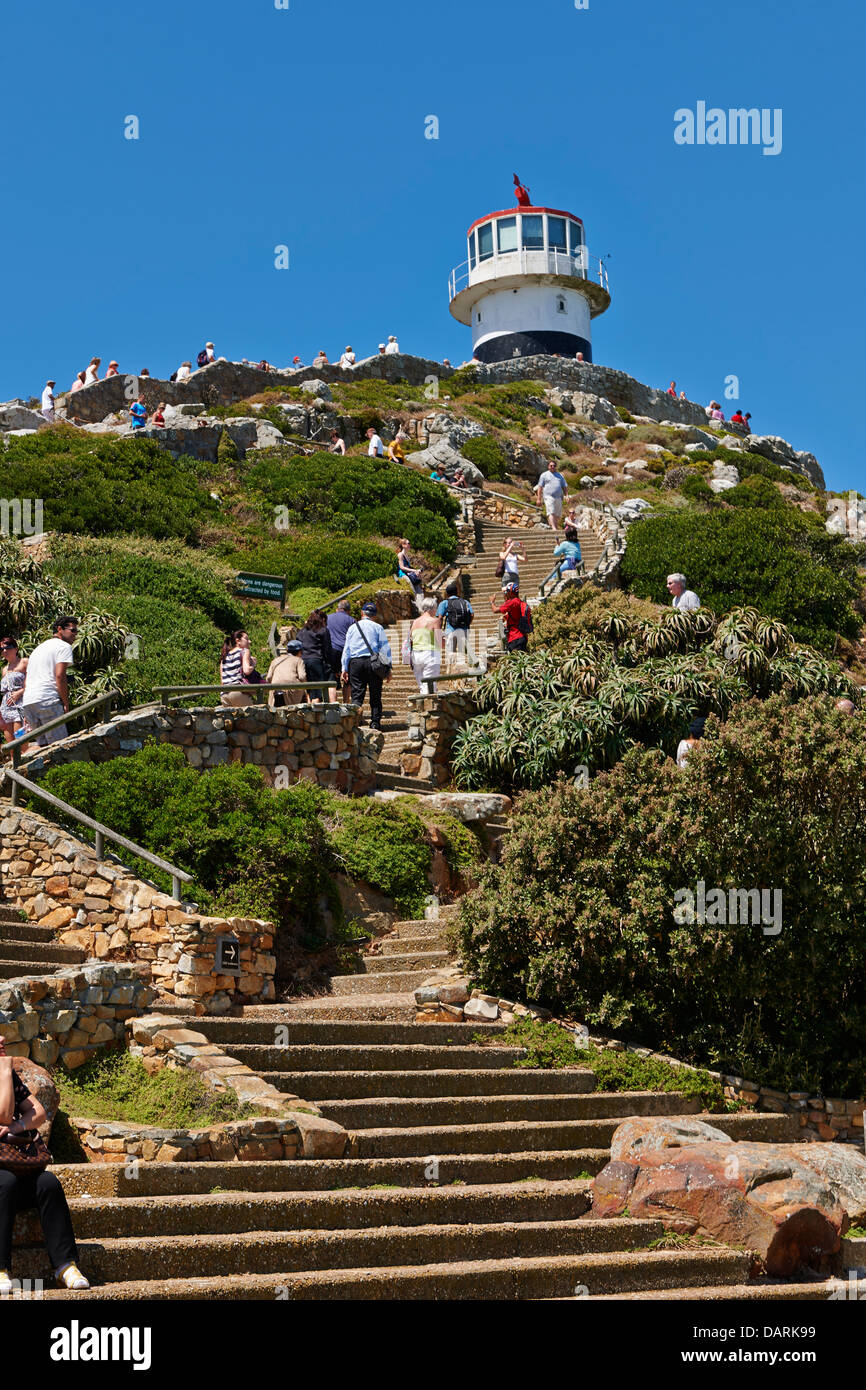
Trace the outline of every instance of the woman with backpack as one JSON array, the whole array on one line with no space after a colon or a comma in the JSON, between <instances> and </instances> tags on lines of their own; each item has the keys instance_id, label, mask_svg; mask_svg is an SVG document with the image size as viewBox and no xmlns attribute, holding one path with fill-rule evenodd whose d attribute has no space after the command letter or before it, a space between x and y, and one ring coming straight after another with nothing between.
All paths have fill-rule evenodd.
<instances>
[{"instance_id":1,"label":"woman with backpack","mask_svg":"<svg viewBox=\"0 0 866 1390\"><path fill-rule=\"evenodd\" d=\"M504 619L506 648L509 652L516 651L527 651L528 639L533 627L531 612L527 604L519 598L516 585L511 583L504 586L503 591L504 602L497 608L494 595L490 600L492 609L502 614Z\"/></svg>"},{"instance_id":2,"label":"woman with backpack","mask_svg":"<svg viewBox=\"0 0 866 1390\"><path fill-rule=\"evenodd\" d=\"M313 609L297 636L300 646L299 654L306 670L308 682L333 680L334 656L330 633L324 616L321 611ZM307 692L311 703L321 702L321 692ZM331 703L336 703L338 696L337 690L333 689L328 692Z\"/></svg>"},{"instance_id":3,"label":"woman with backpack","mask_svg":"<svg viewBox=\"0 0 866 1390\"><path fill-rule=\"evenodd\" d=\"M446 585L445 593L446 597L438 606L437 615L445 626L445 648L449 666L455 653L463 656L465 660L469 660L469 632L474 616L471 604L459 594L459 581L453 580Z\"/></svg>"}]
</instances>

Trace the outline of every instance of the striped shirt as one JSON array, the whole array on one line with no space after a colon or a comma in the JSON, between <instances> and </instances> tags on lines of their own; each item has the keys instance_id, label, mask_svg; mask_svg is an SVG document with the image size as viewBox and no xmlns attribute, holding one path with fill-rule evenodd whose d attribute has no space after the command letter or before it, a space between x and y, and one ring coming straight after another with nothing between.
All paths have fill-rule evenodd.
<instances>
[{"instance_id":1,"label":"striped shirt","mask_svg":"<svg viewBox=\"0 0 866 1390\"><path fill-rule=\"evenodd\" d=\"M221 684L231 685L243 683L243 652L241 648L234 648L223 660L221 664Z\"/></svg>"}]
</instances>

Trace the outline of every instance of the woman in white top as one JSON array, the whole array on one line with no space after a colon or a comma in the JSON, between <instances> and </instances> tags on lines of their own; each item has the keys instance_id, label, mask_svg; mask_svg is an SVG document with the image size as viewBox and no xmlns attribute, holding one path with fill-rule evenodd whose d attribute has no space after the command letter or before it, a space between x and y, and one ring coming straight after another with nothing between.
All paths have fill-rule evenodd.
<instances>
[{"instance_id":1,"label":"woman in white top","mask_svg":"<svg viewBox=\"0 0 866 1390\"><path fill-rule=\"evenodd\" d=\"M176 382L184 382L188 380L191 374L191 362L184 362L178 370L176 377Z\"/></svg>"},{"instance_id":2,"label":"woman in white top","mask_svg":"<svg viewBox=\"0 0 866 1390\"><path fill-rule=\"evenodd\" d=\"M356 357L351 346L347 346L339 359L339 366L342 368L351 368L355 366L356 362Z\"/></svg>"},{"instance_id":3,"label":"woman in white top","mask_svg":"<svg viewBox=\"0 0 866 1390\"><path fill-rule=\"evenodd\" d=\"M500 552L499 558L504 567L502 577L503 583L513 583L519 586L519 562L527 558L524 541L509 538L505 542Z\"/></svg>"},{"instance_id":4,"label":"woman in white top","mask_svg":"<svg viewBox=\"0 0 866 1390\"><path fill-rule=\"evenodd\" d=\"M698 717L691 721L689 728L689 736L679 742L676 755L677 766L681 769L685 767L690 753L700 742L706 720L705 717Z\"/></svg>"},{"instance_id":5,"label":"woman in white top","mask_svg":"<svg viewBox=\"0 0 866 1390\"><path fill-rule=\"evenodd\" d=\"M387 345L384 350L385 354L390 355L399 354L399 347L397 339L395 335L389 335Z\"/></svg>"},{"instance_id":6,"label":"woman in white top","mask_svg":"<svg viewBox=\"0 0 866 1390\"><path fill-rule=\"evenodd\" d=\"M314 359L312 363L313 368L320 369L326 365L329 365L329 360L324 350L325 349L320 349L318 354Z\"/></svg>"},{"instance_id":7,"label":"woman in white top","mask_svg":"<svg viewBox=\"0 0 866 1390\"><path fill-rule=\"evenodd\" d=\"M85 379L85 385L89 385L94 383L99 380L98 371L102 360L98 357L94 357L91 361L87 369Z\"/></svg>"}]
</instances>

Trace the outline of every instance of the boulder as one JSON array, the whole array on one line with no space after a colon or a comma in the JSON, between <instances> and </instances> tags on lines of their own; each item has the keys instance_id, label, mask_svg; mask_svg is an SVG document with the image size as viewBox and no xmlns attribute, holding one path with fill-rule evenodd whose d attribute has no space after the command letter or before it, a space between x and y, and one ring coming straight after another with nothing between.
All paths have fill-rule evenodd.
<instances>
[{"instance_id":1,"label":"boulder","mask_svg":"<svg viewBox=\"0 0 866 1390\"><path fill-rule=\"evenodd\" d=\"M333 395L329 386L322 380L317 378L313 378L300 383L300 387L301 391L313 397L317 397L325 401L329 401L333 400Z\"/></svg>"},{"instance_id":2,"label":"boulder","mask_svg":"<svg viewBox=\"0 0 866 1390\"><path fill-rule=\"evenodd\" d=\"M713 477L718 480L730 481L734 486L740 482L740 475L739 471L735 465L716 462L713 466Z\"/></svg>"},{"instance_id":3,"label":"boulder","mask_svg":"<svg viewBox=\"0 0 866 1390\"><path fill-rule=\"evenodd\" d=\"M13 1069L28 1088L34 1098L42 1105L47 1117L47 1124L41 1127L41 1134L47 1143L50 1139L51 1128L59 1106L59 1091L50 1074L46 1069L26 1058L13 1057Z\"/></svg>"},{"instance_id":4,"label":"boulder","mask_svg":"<svg viewBox=\"0 0 866 1390\"><path fill-rule=\"evenodd\" d=\"M786 1151L818 1175L826 1184L846 1212L852 1224L863 1225L866 1220L866 1155L852 1144L812 1142L785 1145Z\"/></svg>"},{"instance_id":5,"label":"boulder","mask_svg":"<svg viewBox=\"0 0 866 1390\"><path fill-rule=\"evenodd\" d=\"M256 427L256 441L255 448L260 449L269 448L284 442L284 436L281 431L268 421L258 421Z\"/></svg>"},{"instance_id":6,"label":"boulder","mask_svg":"<svg viewBox=\"0 0 866 1390\"><path fill-rule=\"evenodd\" d=\"M463 1009L464 1018L468 1021L494 1021L498 1018L499 1012L498 1000L495 1004L481 997L469 998Z\"/></svg>"},{"instance_id":7,"label":"boulder","mask_svg":"<svg viewBox=\"0 0 866 1390\"><path fill-rule=\"evenodd\" d=\"M839 1248L850 1218L829 1181L791 1152L792 1146L754 1143L732 1143L727 1136L708 1142L676 1144L671 1133L655 1142L648 1130L644 1135L634 1133L615 1147L629 1156L611 1161L593 1183L593 1213L600 1217L614 1217L628 1211L631 1217L661 1219L668 1229L709 1236L724 1243L756 1252L770 1276L790 1279L801 1267L826 1272Z\"/></svg>"},{"instance_id":8,"label":"boulder","mask_svg":"<svg viewBox=\"0 0 866 1390\"><path fill-rule=\"evenodd\" d=\"M25 431L30 432L46 427L48 423L40 413L16 402L0 405L0 431L20 433Z\"/></svg>"},{"instance_id":9,"label":"boulder","mask_svg":"<svg viewBox=\"0 0 866 1390\"><path fill-rule=\"evenodd\" d=\"M718 494L735 487L736 483L732 480L720 478L712 478L708 480L708 486L713 492Z\"/></svg>"},{"instance_id":10,"label":"boulder","mask_svg":"<svg viewBox=\"0 0 866 1390\"><path fill-rule=\"evenodd\" d=\"M480 485L485 477L479 468L461 455L457 449L445 438L440 438L436 443L425 449L411 454L412 463L431 470L435 469L446 477L452 475L458 469L462 469L467 481L475 485Z\"/></svg>"},{"instance_id":11,"label":"boulder","mask_svg":"<svg viewBox=\"0 0 866 1390\"><path fill-rule=\"evenodd\" d=\"M761 436L749 434L744 441L744 447L750 452L759 454L780 466L805 475L823 491L825 485L823 472L814 455L806 451L795 451L787 441L777 436Z\"/></svg>"},{"instance_id":12,"label":"boulder","mask_svg":"<svg viewBox=\"0 0 866 1390\"><path fill-rule=\"evenodd\" d=\"M635 1162L642 1154L710 1142L725 1143L735 1142L719 1129L703 1121L687 1117L636 1117L626 1121L617 1127L611 1143L611 1159L617 1161Z\"/></svg>"},{"instance_id":13,"label":"boulder","mask_svg":"<svg viewBox=\"0 0 866 1390\"><path fill-rule=\"evenodd\" d=\"M589 392L575 391L570 398L574 411L585 418L602 425L619 425L621 421L615 408L607 398Z\"/></svg>"}]
</instances>

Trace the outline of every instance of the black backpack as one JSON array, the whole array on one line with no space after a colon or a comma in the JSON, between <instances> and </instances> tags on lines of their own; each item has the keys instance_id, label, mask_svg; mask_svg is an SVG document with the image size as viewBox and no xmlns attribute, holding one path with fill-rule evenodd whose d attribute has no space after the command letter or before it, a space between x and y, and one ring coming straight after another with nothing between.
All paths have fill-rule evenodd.
<instances>
[{"instance_id":1,"label":"black backpack","mask_svg":"<svg viewBox=\"0 0 866 1390\"><path fill-rule=\"evenodd\" d=\"M456 596L452 596L447 600L446 611L447 624L454 630L467 630L471 627L473 616L468 603L465 599Z\"/></svg>"},{"instance_id":2,"label":"black backpack","mask_svg":"<svg viewBox=\"0 0 866 1390\"><path fill-rule=\"evenodd\" d=\"M526 603L521 600L521 605L520 614L517 620L517 626L522 635L527 636L531 634L533 630L533 621L531 611Z\"/></svg>"},{"instance_id":3,"label":"black backpack","mask_svg":"<svg viewBox=\"0 0 866 1390\"><path fill-rule=\"evenodd\" d=\"M206 349L202 349L197 356L197 366L200 368L205 366L208 362L208 355Z\"/></svg>"}]
</instances>

